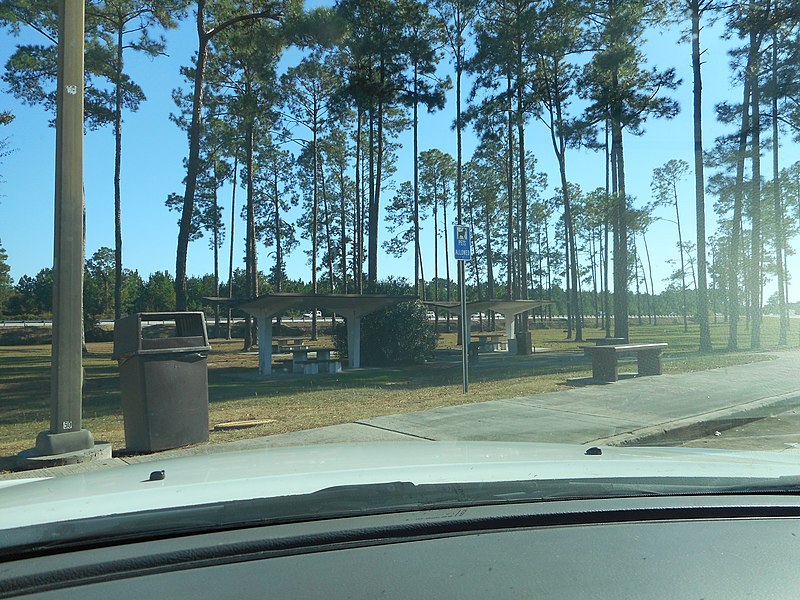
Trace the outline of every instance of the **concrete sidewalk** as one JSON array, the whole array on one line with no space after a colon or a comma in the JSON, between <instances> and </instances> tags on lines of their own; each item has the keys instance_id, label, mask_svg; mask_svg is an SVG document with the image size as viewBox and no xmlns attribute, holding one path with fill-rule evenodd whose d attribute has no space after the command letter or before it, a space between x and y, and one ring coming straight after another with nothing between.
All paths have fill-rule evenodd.
<instances>
[{"instance_id":1,"label":"concrete sidewalk","mask_svg":"<svg viewBox=\"0 0 800 600\"><path fill-rule=\"evenodd\" d=\"M683 431L684 435L704 435L704 431L734 417L757 419L800 403L800 351L773 353L777 358L773 360L684 374L624 379L616 383L600 384L584 380L585 384L572 390L374 418L358 422L385 431L432 440L520 441L608 445L619 445L646 442L650 444L661 435Z\"/></svg>"},{"instance_id":2,"label":"concrete sidewalk","mask_svg":"<svg viewBox=\"0 0 800 600\"><path fill-rule=\"evenodd\" d=\"M778 357L773 360L684 374L622 379L618 383L600 384L585 380L575 381L576 387L566 391L439 408L425 411L387 416L320 428L222 444L205 445L147 455L115 458L111 460L1 475L0 479L62 475L175 457L262 448L318 444L414 440L550 442L599 445L656 444L661 437L692 439L710 434L730 423L763 418L800 405L800 350L769 354Z\"/></svg>"}]
</instances>

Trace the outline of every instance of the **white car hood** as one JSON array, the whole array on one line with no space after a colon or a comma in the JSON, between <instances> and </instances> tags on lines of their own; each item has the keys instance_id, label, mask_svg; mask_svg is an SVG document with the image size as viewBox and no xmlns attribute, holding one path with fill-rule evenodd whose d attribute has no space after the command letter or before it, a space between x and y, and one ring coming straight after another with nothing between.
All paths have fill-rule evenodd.
<instances>
[{"instance_id":1,"label":"white car hood","mask_svg":"<svg viewBox=\"0 0 800 600\"><path fill-rule=\"evenodd\" d=\"M311 447L264 449L151 461L84 474L34 480L0 488L0 529L100 516L227 501L305 494L334 486L384 483L400 481L423 484L529 480L558 480L627 477L733 477L800 477L800 465L795 455L690 449L602 447L602 455L586 455L587 446L515 443L493 443L405 442L386 444L320 445ZM150 473L164 470L164 479L150 481Z\"/></svg>"}]
</instances>

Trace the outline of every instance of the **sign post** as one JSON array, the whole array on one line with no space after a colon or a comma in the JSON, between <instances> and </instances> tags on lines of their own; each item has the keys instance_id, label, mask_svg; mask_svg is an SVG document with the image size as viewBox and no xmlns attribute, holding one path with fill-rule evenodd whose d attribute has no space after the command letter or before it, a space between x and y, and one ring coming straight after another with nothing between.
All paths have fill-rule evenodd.
<instances>
[{"instance_id":1,"label":"sign post","mask_svg":"<svg viewBox=\"0 0 800 600\"><path fill-rule=\"evenodd\" d=\"M460 284L460 305L462 348L462 371L463 393L467 394L469 385L468 360L468 351L470 339L470 323L466 308L465 261L471 260L471 232L470 227L457 223L454 227L454 254L458 264L458 273Z\"/></svg>"}]
</instances>

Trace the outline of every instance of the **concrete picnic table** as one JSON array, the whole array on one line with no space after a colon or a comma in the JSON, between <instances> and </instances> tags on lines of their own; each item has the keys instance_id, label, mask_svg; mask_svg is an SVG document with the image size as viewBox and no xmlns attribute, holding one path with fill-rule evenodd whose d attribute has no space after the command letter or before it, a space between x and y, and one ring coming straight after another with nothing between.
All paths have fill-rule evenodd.
<instances>
[{"instance_id":1,"label":"concrete picnic table","mask_svg":"<svg viewBox=\"0 0 800 600\"><path fill-rule=\"evenodd\" d=\"M321 348L305 347L301 349L292 349L291 352L293 356L293 360L308 360L308 354L313 352L318 360L326 360L330 359L332 351L335 351L335 348Z\"/></svg>"},{"instance_id":2,"label":"concrete picnic table","mask_svg":"<svg viewBox=\"0 0 800 600\"><path fill-rule=\"evenodd\" d=\"M509 354L513 351L511 341L515 339L515 319L516 315L550 304L555 303L542 300L494 300L467 302L467 313L470 314L492 311L500 314L504 317ZM441 309L456 315L460 314L460 304L453 302L430 302L425 302L429 307Z\"/></svg>"},{"instance_id":3,"label":"concrete picnic table","mask_svg":"<svg viewBox=\"0 0 800 600\"><path fill-rule=\"evenodd\" d=\"M326 372L339 372L342 361L332 359L331 354L336 348L319 348L308 347L301 349L294 349L291 351L292 355L292 373L306 373L305 365L309 363L317 363L317 365L323 364L327 366ZM331 369L329 363L336 362L340 365ZM315 354L315 360L310 359L308 354Z\"/></svg>"},{"instance_id":4,"label":"concrete picnic table","mask_svg":"<svg viewBox=\"0 0 800 600\"><path fill-rule=\"evenodd\" d=\"M471 338L479 340L478 341L479 346L489 347L487 349L494 352L499 345L501 348L508 343L502 340L502 334L498 333L480 333L478 334L472 334Z\"/></svg>"},{"instance_id":5,"label":"concrete picnic table","mask_svg":"<svg viewBox=\"0 0 800 600\"><path fill-rule=\"evenodd\" d=\"M488 341L495 342L499 342L503 334L497 333L479 333L477 334L472 334L472 338L476 338L484 342Z\"/></svg>"},{"instance_id":6,"label":"concrete picnic table","mask_svg":"<svg viewBox=\"0 0 800 600\"><path fill-rule=\"evenodd\" d=\"M247 312L256 318L258 323L259 374L269 376L272 372L272 318L294 309L307 310L324 309L343 317L347 326L349 368L360 368L360 318L387 306L403 302L417 300L416 296L395 296L366 294L362 295L350 294L314 294L276 293L263 295L253 300L237 302L236 307Z\"/></svg>"},{"instance_id":7,"label":"concrete picnic table","mask_svg":"<svg viewBox=\"0 0 800 600\"><path fill-rule=\"evenodd\" d=\"M306 348L305 341L303 338L275 338L272 343L273 351L274 352L278 349L284 348L290 350L295 348L299 349Z\"/></svg>"}]
</instances>

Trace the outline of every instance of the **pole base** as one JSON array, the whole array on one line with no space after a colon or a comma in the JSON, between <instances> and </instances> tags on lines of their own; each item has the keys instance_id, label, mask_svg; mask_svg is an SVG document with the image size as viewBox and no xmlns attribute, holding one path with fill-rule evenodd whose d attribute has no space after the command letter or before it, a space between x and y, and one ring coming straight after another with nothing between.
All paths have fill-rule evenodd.
<instances>
[{"instance_id":1,"label":"pole base","mask_svg":"<svg viewBox=\"0 0 800 600\"><path fill-rule=\"evenodd\" d=\"M20 452L17 456L17 467L21 469L33 469L62 466L94 461L107 460L112 459L112 448L111 444L103 443L98 444L93 444L90 448L77 450L56 454L45 455L40 452L39 448L33 448Z\"/></svg>"},{"instance_id":2,"label":"pole base","mask_svg":"<svg viewBox=\"0 0 800 600\"><path fill-rule=\"evenodd\" d=\"M35 446L33 450L37 455L57 455L91 449L94 445L94 438L90 431L81 428L80 430L60 433L52 433L49 431L40 432L37 437Z\"/></svg>"}]
</instances>

